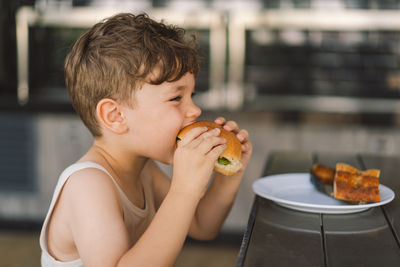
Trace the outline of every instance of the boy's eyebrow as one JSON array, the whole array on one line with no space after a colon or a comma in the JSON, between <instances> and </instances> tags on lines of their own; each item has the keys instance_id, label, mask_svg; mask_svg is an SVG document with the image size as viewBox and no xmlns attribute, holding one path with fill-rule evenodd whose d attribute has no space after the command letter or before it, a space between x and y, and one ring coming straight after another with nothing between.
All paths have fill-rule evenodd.
<instances>
[{"instance_id":1,"label":"boy's eyebrow","mask_svg":"<svg viewBox=\"0 0 400 267\"><path fill-rule=\"evenodd\" d=\"M186 89L186 86L180 85L181 86L177 86L176 88L178 91L182 91Z\"/></svg>"}]
</instances>

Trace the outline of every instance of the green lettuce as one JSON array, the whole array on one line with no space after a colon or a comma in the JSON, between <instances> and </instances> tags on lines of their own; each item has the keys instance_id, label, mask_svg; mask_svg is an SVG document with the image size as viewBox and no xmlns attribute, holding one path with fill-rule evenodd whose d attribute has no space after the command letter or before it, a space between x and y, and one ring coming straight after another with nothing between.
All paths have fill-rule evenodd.
<instances>
[{"instance_id":1,"label":"green lettuce","mask_svg":"<svg viewBox=\"0 0 400 267\"><path fill-rule=\"evenodd\" d=\"M228 165L232 163L227 159L223 157L222 157L218 159L218 163L222 165Z\"/></svg>"}]
</instances>

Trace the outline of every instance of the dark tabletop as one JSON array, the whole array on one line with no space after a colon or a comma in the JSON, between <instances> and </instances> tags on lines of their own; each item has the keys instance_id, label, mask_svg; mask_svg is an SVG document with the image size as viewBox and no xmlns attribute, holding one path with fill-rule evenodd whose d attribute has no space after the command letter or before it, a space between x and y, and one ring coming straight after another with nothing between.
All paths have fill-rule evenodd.
<instances>
[{"instance_id":1,"label":"dark tabletop","mask_svg":"<svg viewBox=\"0 0 400 267\"><path fill-rule=\"evenodd\" d=\"M268 159L263 176L284 173L290 173L309 172L313 164L318 162L334 168L337 162L347 163L361 170L375 168L381 170L380 183L392 189L396 195L393 201L388 204L360 212L348 214L323 214L302 212L282 207L269 200L256 196L250 213L248 225L242 244L236 266L327 266L331 267L362 266L377 266L381 267L400 266L400 157L388 157L369 155L347 155L295 152L277 152L271 154Z\"/></svg>"}]
</instances>

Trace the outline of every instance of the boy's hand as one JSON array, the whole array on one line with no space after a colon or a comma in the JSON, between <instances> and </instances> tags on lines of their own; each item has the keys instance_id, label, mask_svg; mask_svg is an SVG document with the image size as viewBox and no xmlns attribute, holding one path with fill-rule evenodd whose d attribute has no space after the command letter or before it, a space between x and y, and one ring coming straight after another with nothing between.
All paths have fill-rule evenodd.
<instances>
[{"instance_id":1,"label":"boy's hand","mask_svg":"<svg viewBox=\"0 0 400 267\"><path fill-rule=\"evenodd\" d=\"M252 151L252 146L247 131L239 128L236 122L232 121L226 121L223 117L218 117L214 122L220 125L226 130L235 133L241 144L242 152L241 160L242 164L241 170L232 176L226 176L220 173L216 173L213 180L202 199L200 201L196 210L196 213L192 222L189 234L192 238L205 239L205 240L214 238L219 232L224 222L230 211L240 186L244 171L249 161Z\"/></svg>"},{"instance_id":2,"label":"boy's hand","mask_svg":"<svg viewBox=\"0 0 400 267\"><path fill-rule=\"evenodd\" d=\"M173 190L192 195L199 198L203 196L206 190L215 163L218 158L226 148L226 139L217 136L221 133L219 129L214 129L207 131L207 127L196 127L198 128L191 129L181 140L177 145L177 148L174 155L174 161L173 178L171 184L171 190Z\"/></svg>"},{"instance_id":3,"label":"boy's hand","mask_svg":"<svg viewBox=\"0 0 400 267\"><path fill-rule=\"evenodd\" d=\"M222 117L219 117L215 119L215 123L216 123L222 126L225 130L234 132L241 143L242 145L242 152L241 161L243 165L241 170L238 172L243 172L245 169L250 159L252 152L252 144L249 138L249 136L248 131L244 129L240 129L235 121L226 121L226 119Z\"/></svg>"}]
</instances>

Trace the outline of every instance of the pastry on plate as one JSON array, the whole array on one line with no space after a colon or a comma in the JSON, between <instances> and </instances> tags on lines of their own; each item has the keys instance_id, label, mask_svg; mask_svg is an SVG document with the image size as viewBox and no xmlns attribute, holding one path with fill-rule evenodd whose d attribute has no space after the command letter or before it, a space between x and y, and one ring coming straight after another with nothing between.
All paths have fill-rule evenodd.
<instances>
[{"instance_id":1,"label":"pastry on plate","mask_svg":"<svg viewBox=\"0 0 400 267\"><path fill-rule=\"evenodd\" d=\"M376 169L361 171L347 164L343 163L337 163L333 186L334 197L343 200L347 201L364 202L380 202L379 181L380 170Z\"/></svg>"}]
</instances>

